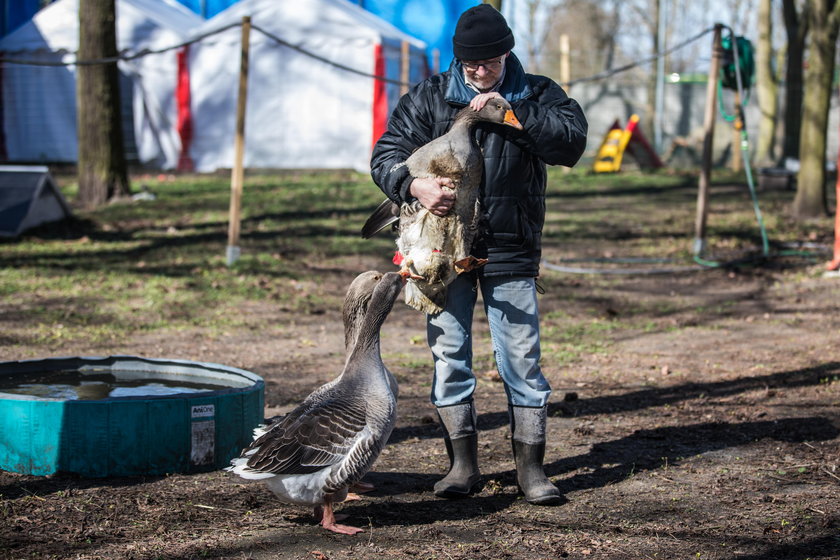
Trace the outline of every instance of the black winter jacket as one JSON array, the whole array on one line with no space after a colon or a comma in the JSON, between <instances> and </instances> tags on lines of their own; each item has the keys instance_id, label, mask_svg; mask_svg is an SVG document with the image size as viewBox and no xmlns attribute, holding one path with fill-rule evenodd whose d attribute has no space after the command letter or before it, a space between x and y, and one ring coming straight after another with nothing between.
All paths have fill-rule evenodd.
<instances>
[{"instance_id":1,"label":"black winter jacket","mask_svg":"<svg viewBox=\"0 0 840 560\"><path fill-rule=\"evenodd\" d=\"M586 146L587 123L580 106L549 78L525 73L517 58L512 54L507 58L504 81L499 91L511 104L515 114L524 127L523 131L488 123L479 123L474 134L484 154L484 175L479 196L483 213L482 226L473 249L473 256L486 257L490 260L481 270L484 275L538 276L541 253L541 236L545 213L546 164L572 166L578 161ZM408 191L412 179L402 164L415 149L444 134L450 127L458 110L468 104L475 92L465 84L460 63L456 59L447 71L433 76L418 84L402 97L390 118L387 130L374 147L371 164L372 178L391 200L400 203L413 200Z\"/></svg>"}]
</instances>

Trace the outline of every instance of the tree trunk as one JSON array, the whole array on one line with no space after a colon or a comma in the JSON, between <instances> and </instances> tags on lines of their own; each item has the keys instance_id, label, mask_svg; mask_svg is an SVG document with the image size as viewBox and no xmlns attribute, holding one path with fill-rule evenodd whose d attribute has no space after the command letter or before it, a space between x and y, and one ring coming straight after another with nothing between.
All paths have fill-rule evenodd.
<instances>
[{"instance_id":1,"label":"tree trunk","mask_svg":"<svg viewBox=\"0 0 840 560\"><path fill-rule=\"evenodd\" d=\"M827 126L834 71L834 62L840 15L840 3L835 4L833 0L810 0L809 14L810 20L808 65L805 71L805 83L799 157L800 161L797 190L793 206L794 216L799 219L815 218L827 214L826 197L826 169Z\"/></svg>"},{"instance_id":2,"label":"tree trunk","mask_svg":"<svg viewBox=\"0 0 840 560\"><path fill-rule=\"evenodd\" d=\"M656 89L658 76L656 70L656 62L652 62L650 71L646 86L646 96L645 113L642 119L642 132L649 138L654 138L655 125L656 121ZM652 12L652 21L650 25L651 39L651 56L655 56L659 51L660 47L659 42L658 26L661 15L661 4L663 0L652 0L651 4Z\"/></svg>"},{"instance_id":3,"label":"tree trunk","mask_svg":"<svg viewBox=\"0 0 840 560\"><path fill-rule=\"evenodd\" d=\"M778 82L773 68L772 29L772 0L760 0L758 16L758 22L757 65L756 79L758 103L760 112L758 139L755 160L758 165L766 166L772 163L775 147L776 125L778 109Z\"/></svg>"},{"instance_id":4,"label":"tree trunk","mask_svg":"<svg viewBox=\"0 0 840 560\"><path fill-rule=\"evenodd\" d=\"M790 158L799 159L799 147L802 112L804 47L808 29L807 12L807 3L802 13L798 13L795 0L783 0L783 14L788 41L785 74L785 90L783 135L781 161Z\"/></svg>"},{"instance_id":5,"label":"tree trunk","mask_svg":"<svg viewBox=\"0 0 840 560\"><path fill-rule=\"evenodd\" d=\"M130 193L123 144L117 63L111 62L99 64L84 64L77 66L77 115L79 204L89 209L117 197L124 196ZM79 42L78 59L84 61L115 57L117 54L115 0L79 0Z\"/></svg>"}]
</instances>

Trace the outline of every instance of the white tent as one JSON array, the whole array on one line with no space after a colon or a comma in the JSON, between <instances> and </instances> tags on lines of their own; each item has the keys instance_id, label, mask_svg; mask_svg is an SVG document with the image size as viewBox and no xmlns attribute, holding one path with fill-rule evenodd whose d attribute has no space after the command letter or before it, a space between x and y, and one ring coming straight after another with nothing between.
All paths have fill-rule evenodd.
<instances>
[{"instance_id":1,"label":"white tent","mask_svg":"<svg viewBox=\"0 0 840 560\"><path fill-rule=\"evenodd\" d=\"M384 75L393 80L400 80L401 45L406 41L410 55L410 82L415 83L427 74L424 43L405 34L378 17L345 0L242 0L203 24L193 33L196 37L234 24L223 33L213 34L190 47L190 73L193 140L189 150L198 172L233 167L234 138L240 62L242 16L251 16L248 93L245 126L245 166L249 168L349 168L367 171L373 142L384 129L388 115L399 97L399 87L360 74ZM278 43L277 38L301 50ZM306 55L299 50L314 54L323 60ZM359 73L340 68L336 64L351 68Z\"/></svg>"},{"instance_id":2,"label":"white tent","mask_svg":"<svg viewBox=\"0 0 840 560\"><path fill-rule=\"evenodd\" d=\"M0 66L2 121L0 132L0 157L12 162L75 162L77 157L75 87L75 66L41 66L4 63ZM179 72L177 50L119 62L125 116L133 113L133 119L124 119L128 150L134 145L139 160L163 168L172 168L177 164L181 146L178 130L178 108L176 94ZM146 49L163 49L180 44L204 20L174 0L116 0L117 48L130 54ZM37 13L31 21L0 40L0 55L5 59L73 63L78 47L78 0L58 0Z\"/></svg>"}]
</instances>

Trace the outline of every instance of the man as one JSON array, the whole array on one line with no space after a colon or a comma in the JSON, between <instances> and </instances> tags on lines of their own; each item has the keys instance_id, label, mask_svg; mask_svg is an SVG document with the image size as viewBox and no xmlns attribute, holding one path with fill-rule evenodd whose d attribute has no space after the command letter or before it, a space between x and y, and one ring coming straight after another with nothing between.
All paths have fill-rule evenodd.
<instances>
[{"instance_id":1,"label":"man","mask_svg":"<svg viewBox=\"0 0 840 560\"><path fill-rule=\"evenodd\" d=\"M476 137L484 154L484 175L479 196L484 217L472 254L489 260L479 271L461 274L448 288L444 311L427 317L427 334L435 365L431 399L438 411L450 460L450 472L433 487L436 495L450 499L470 495L481 478L477 458L476 410L472 398L476 383L472 368L471 325L479 286L491 331L496 361L507 394L518 485L530 503L545 505L559 503L563 498L544 473L546 406L551 390L540 369L539 323L535 279L538 275L545 208L546 164L574 166L586 145L587 122L580 107L556 83L545 77L526 74L513 52L514 38L503 16L490 5L482 4L466 10L459 18L453 38L454 59L448 71L433 76L416 86L400 100L389 121L388 129L373 148L372 178L390 199L398 203L416 200L436 215L443 216L451 209L455 195L440 187L452 185L449 179L419 179L411 177L403 163L414 150L448 131L457 111L467 105L478 111L490 98L502 96L511 103L524 131L489 124L477 126Z\"/></svg>"}]
</instances>

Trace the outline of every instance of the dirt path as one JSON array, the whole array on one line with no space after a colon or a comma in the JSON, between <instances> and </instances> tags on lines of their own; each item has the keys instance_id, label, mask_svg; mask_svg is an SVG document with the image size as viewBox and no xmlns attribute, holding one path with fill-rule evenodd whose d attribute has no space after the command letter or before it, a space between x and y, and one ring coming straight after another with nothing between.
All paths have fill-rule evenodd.
<instances>
[{"instance_id":1,"label":"dirt path","mask_svg":"<svg viewBox=\"0 0 840 560\"><path fill-rule=\"evenodd\" d=\"M840 560L840 277L823 277L821 262L776 259L744 266L662 274L569 274L545 270L542 279L543 368L552 385L546 470L567 500L553 509L530 506L516 492L504 391L494 368L488 330L479 310L474 334L482 489L472 498L455 502L436 498L430 490L448 464L429 398L431 363L422 316L399 303L382 329L382 355L400 383L398 425L368 479L378 490L340 508L350 523L366 529L355 537L334 535L315 525L308 509L283 505L261 484L247 484L224 472L154 477L87 479L66 475L39 477L0 472L0 559L163 560L211 558L268 560L545 559ZM284 209L282 223L250 221L245 236L275 269L241 272L244 279L283 297L248 299L235 309L236 321L179 322L177 328L148 329L139 318L132 337L43 336L42 322L77 320L76 332L106 331L110 313L90 313L97 294L76 300L22 291L0 300L0 361L49 356L133 355L217 362L253 371L265 377L266 417L284 413L341 370L344 354L339 302L353 276L367 269L390 270L393 264L367 247L335 255L308 240L320 258L277 249L292 218ZM549 197L543 256L551 263L582 256L681 255L692 223L696 181L691 177L659 187L643 177L624 176L580 183L557 173ZM737 254L754 242L754 227L742 186L720 186L712 199L716 248ZM159 265L159 275L201 273L205 265L169 264L167 241L203 257L219 226L198 220L196 231L168 241L153 226L106 224L125 236L156 239L145 258ZM788 192L762 199L777 234L827 243L827 238L781 227ZM90 252L85 267L113 266L126 258L124 246L111 247L107 234L96 240L106 257ZM51 272L59 279L73 274L71 252L61 245ZM274 197L289 193L280 179L268 178L262 187ZM334 223L309 226L300 229L333 233ZM346 211L361 224L366 205ZM345 220L348 248L356 226ZM16 257L18 265L37 267L24 255ZM331 212L311 212L313 224Z\"/></svg>"},{"instance_id":2,"label":"dirt path","mask_svg":"<svg viewBox=\"0 0 840 560\"><path fill-rule=\"evenodd\" d=\"M682 275L589 278L546 272L542 311L550 330L567 318L590 317L595 330L583 330L581 345L594 349L569 359L550 347L543 366L553 386L546 471L568 500L557 508L536 508L524 502L515 489L504 393L490 362L486 327L477 327L476 359L481 380L477 391L483 488L474 498L454 502L437 499L429 490L447 462L429 400L429 358L420 315L402 306L389 319L383 331L383 355L400 380L400 423L368 479L378 490L340 509L367 532L350 538L318 529L307 510L280 504L262 485L243 483L222 472L149 478L87 480L70 476L34 477L0 472L0 558L170 559L179 558L330 559L441 558L565 558L840 559L840 289L837 279L760 268L730 273L722 270ZM52 354L79 355L128 353L221 362L256 371L267 379L267 415L282 413L341 368L340 316L330 308L305 317L255 304L248 328L212 339L202 332L162 333L131 341L124 348L52 347ZM354 271L345 271L329 289L341 290ZM359 270L378 264L361 261Z\"/></svg>"}]
</instances>

